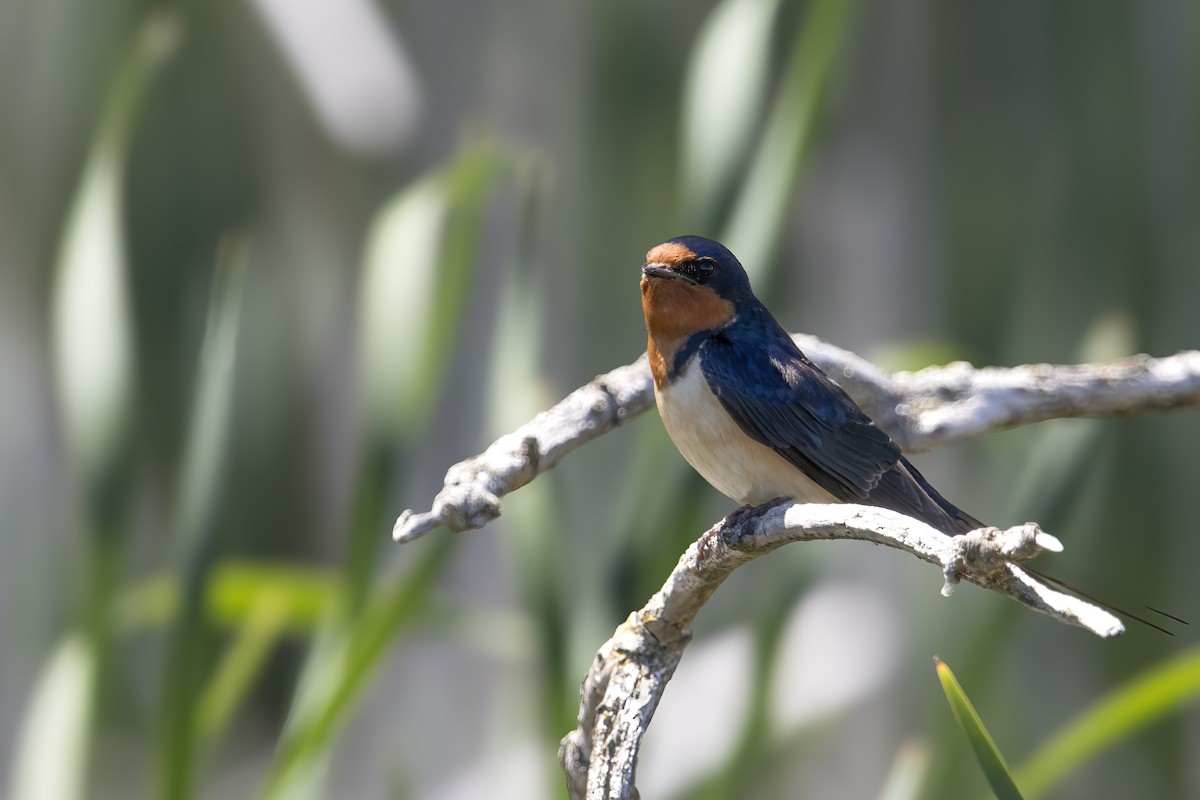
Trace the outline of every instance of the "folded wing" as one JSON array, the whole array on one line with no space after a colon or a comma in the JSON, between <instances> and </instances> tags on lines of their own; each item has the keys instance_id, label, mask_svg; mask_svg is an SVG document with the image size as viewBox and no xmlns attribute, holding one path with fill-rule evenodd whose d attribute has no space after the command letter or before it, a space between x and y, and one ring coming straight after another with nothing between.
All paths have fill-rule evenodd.
<instances>
[{"instance_id":1,"label":"folded wing","mask_svg":"<svg viewBox=\"0 0 1200 800\"><path fill-rule=\"evenodd\" d=\"M741 339L716 333L701 346L701 364L707 384L742 430L753 439L769 447L841 501L885 507L922 520L952 535L982 526L979 522L943 499L901 454L899 447L832 380L796 348L780 344L766 352L743 353L735 342ZM775 337L752 337L756 340L780 341Z\"/></svg>"}]
</instances>

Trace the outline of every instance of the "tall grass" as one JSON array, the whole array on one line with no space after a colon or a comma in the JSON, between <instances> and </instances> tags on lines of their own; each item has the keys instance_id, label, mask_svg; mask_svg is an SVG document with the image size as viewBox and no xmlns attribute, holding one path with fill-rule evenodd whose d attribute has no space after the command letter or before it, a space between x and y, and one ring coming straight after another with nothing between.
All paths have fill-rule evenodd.
<instances>
[{"instance_id":1,"label":"tall grass","mask_svg":"<svg viewBox=\"0 0 1200 800\"><path fill-rule=\"evenodd\" d=\"M560 796L554 748L574 719L579 678L610 630L659 585L684 545L728 509L681 461L651 414L590 446L506 501L501 521L460 539L441 532L397 551L386 536L399 509L429 501L444 471L596 374L637 357L644 342L636 290L639 254L667 235L694 231L726 240L787 325L840 316L824 337L852 336L865 320L829 312L821 286L887 318L900 305L926 338L884 348L901 360L934 351L989 361L1089 358L1194 346L1199 331L1182 298L1194 287L1195 145L1171 132L1195 127L1135 79L1163 68L1115 10L922 8L900 21L894 7L848 0L720 0L703 7L586 4L573 10L514 7L457 18L448 6L389 7L391 36L425 81L431 97L416 145L384 155L345 152L326 132L263 22L238 5L177 9L167 15L126 7L76 53L60 43L88 39L70 18L26 0L1 8L0 213L28 186L28 164L58 163L70 182L41 186L21 246L0 238L0 256L40 305L17 350L50 359L45 400L55 422L39 441L62 471L30 504L68 506L70 554L51 554L60 580L20 580L20 564L0 556L0 652L35 650L38 672L0 679L0 742L11 798L258 796ZM736 729L711 730L705 708L657 721L648 736L704 736L711 761L670 783L674 797L798 796L836 785L887 798L976 796L987 789L927 672L935 650L952 663L1026 796L1082 796L1099 784L1173 797L1193 790L1195 663L1190 649L1137 634L1103 645L968 592L935 606L924 570L873 554L816 547L729 582L702 617L697 640L733 643L704 667L748 684L727 715ZM1183 416L1137 423L1073 423L1012 433L933 460L930 476L967 507L1042 522L1064 536L1080 582L1182 611L1194 606L1189 468L1200 426ZM791 622L815 585L851 583L892 598L896 641L880 644L895 672L827 713L781 727L773 694L794 672ZM812 263L848 240L885 244L874 280L851 285L836 263ZM1166 10L1127 11L1146 38L1174 29L1161 57L1190 53L1195 36ZM903 233L906 174L936 223ZM19 60L57 42L62 70L19 77ZM50 125L35 97L69 103L83 133ZM938 263L896 279L914 238ZM1170 72L1167 93L1195 96L1196 74ZM45 531L4 529L1 541L35 548ZM907 173L908 136L931 174ZM832 208L845 215L826 231L805 221ZM0 481L22 467L22 454L1 453ZM1108 103L1146 103L1137 125ZM853 744L855 769L836 766Z\"/></svg>"}]
</instances>

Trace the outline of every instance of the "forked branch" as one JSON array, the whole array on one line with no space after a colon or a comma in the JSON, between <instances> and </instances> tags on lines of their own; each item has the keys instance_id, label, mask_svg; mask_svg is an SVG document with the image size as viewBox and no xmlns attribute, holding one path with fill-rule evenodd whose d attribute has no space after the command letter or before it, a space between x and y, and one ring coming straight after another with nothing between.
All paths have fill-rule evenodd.
<instances>
[{"instance_id":1,"label":"forked branch","mask_svg":"<svg viewBox=\"0 0 1200 800\"><path fill-rule=\"evenodd\" d=\"M895 512L868 506L791 504L736 512L715 525L687 549L665 583L643 608L631 614L599 651L582 685L577 727L562 739L559 754L572 799L603 800L634 797L634 776L641 740L689 640L696 613L735 568L788 543L821 539L855 539L893 546L939 566L945 579L943 594L962 579L1006 595L1036 610L1107 638L1124 632L1120 621L1103 609L1058 591L1033 577L1019 565L1045 550L1061 552L1061 543L1030 523L1003 531L989 527L955 538Z\"/></svg>"},{"instance_id":2,"label":"forked branch","mask_svg":"<svg viewBox=\"0 0 1200 800\"><path fill-rule=\"evenodd\" d=\"M572 797L593 800L635 797L634 772L641 739L689 639L694 616L735 567L790 542L817 539L861 539L901 549L942 568L945 594L961 579L1009 596L1034 609L1104 637L1121 634L1122 624L1104 609L1048 587L1020 565L1043 550L1061 551L1060 543L1031 523L1004 531L988 528L957 537L949 537L915 520L875 507L789 504L752 513L743 510L721 521L687 550L661 590L623 624L600 650L582 686L578 728L563 738L559 753ZM1103 364L975 369L963 362L911 372L889 373L853 354L807 336L796 335L798 345L863 407L907 452L926 450L983 433L1056 418L1125 416L1200 407L1200 352L1188 351L1162 359L1139 356ZM599 377L514 432L498 439L483 453L452 466L429 512L404 511L392 534L398 542L412 541L441 525L455 532L482 527L501 514L500 498L556 465L565 455L649 408L655 400L645 356Z\"/></svg>"},{"instance_id":3,"label":"forked branch","mask_svg":"<svg viewBox=\"0 0 1200 800\"><path fill-rule=\"evenodd\" d=\"M1063 366L1043 365L976 369L962 362L910 372L890 373L851 353L806 335L794 335L798 345L854 398L905 452L922 451L982 434L1055 418L1082 417L1116 417L1200 407L1200 351L1186 351L1160 360L1142 355L1107 363ZM451 466L430 511L416 513L407 509L394 524L393 537L398 542L411 541L442 525L455 533L482 527L500 515L500 498L556 465L565 455L651 407L654 402L649 367L644 357L596 378L515 431L498 439L483 453Z\"/></svg>"}]
</instances>

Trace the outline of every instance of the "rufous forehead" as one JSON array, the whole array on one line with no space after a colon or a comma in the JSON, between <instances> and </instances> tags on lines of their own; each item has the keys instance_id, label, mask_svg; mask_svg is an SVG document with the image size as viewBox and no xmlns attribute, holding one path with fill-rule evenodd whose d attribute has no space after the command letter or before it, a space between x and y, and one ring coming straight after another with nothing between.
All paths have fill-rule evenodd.
<instances>
[{"instance_id":1,"label":"rufous forehead","mask_svg":"<svg viewBox=\"0 0 1200 800\"><path fill-rule=\"evenodd\" d=\"M673 242L666 242L651 249L646 255L646 264L653 264L672 265L696 259L696 255L691 249L681 244Z\"/></svg>"}]
</instances>

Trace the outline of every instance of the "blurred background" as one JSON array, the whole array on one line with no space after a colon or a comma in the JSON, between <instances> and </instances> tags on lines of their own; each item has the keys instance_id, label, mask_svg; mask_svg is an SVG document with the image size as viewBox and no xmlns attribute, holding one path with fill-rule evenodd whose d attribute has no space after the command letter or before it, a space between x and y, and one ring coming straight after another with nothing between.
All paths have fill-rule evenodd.
<instances>
[{"instance_id":1,"label":"blurred background","mask_svg":"<svg viewBox=\"0 0 1200 800\"><path fill-rule=\"evenodd\" d=\"M565 796L555 751L574 721L580 679L612 629L656 590L686 545L733 506L687 469L651 412L587 447L505 501L503 518L483 531L393 546L388 533L403 508L427 509L447 469L597 374L634 359L645 349L637 270L648 247L681 232L719 237L743 259L760 295L782 321L897 369L966 358L979 366L1170 354L1200 343L1200 14L1196 3L1002 3L746 0L576 3L389 0L220 0L204 3L11 0L0 5L0 788L8 798L204 797L529 798ZM645 798L983 798L987 788L934 678L935 653L953 667L1009 761L1019 769L1062 729L1133 680L1195 652L1195 632L1170 638L1142 628L1103 642L970 586L943 600L936 571L895 551L844 542L793 546L739 570L713 598L646 740L638 781ZM1200 618L1195 502L1200 414L1044 424L915 457L922 470L953 502L998 525L1036 519L1068 548L1039 565L1118 604ZM1143 726L1118 726L1113 745L1037 779L1058 798L1200 797L1200 721L1190 691Z\"/></svg>"}]
</instances>

